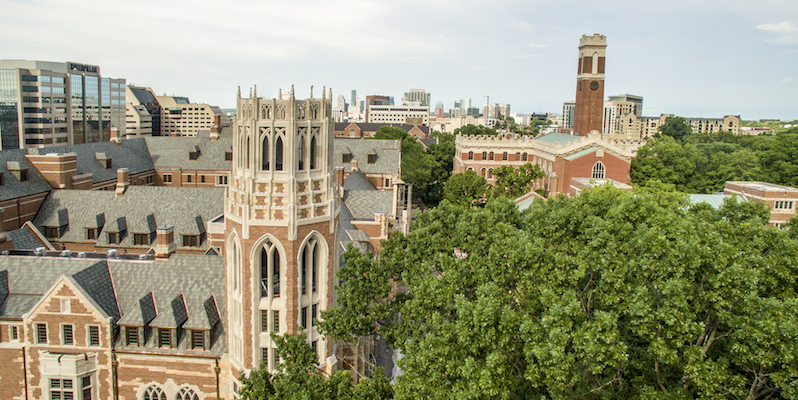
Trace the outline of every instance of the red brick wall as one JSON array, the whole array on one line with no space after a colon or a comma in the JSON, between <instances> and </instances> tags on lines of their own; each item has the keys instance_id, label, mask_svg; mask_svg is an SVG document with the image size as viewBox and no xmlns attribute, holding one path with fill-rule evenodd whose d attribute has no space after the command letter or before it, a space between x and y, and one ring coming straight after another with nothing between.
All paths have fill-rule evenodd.
<instances>
[{"instance_id":1,"label":"red brick wall","mask_svg":"<svg viewBox=\"0 0 798 400\"><path fill-rule=\"evenodd\" d=\"M603 79L595 80L600 84L598 90L591 90L590 85L593 80L589 79L581 79L577 81L576 102L574 114L574 132L585 137L590 131L595 130L601 132L602 128L604 81Z\"/></svg>"},{"instance_id":2,"label":"red brick wall","mask_svg":"<svg viewBox=\"0 0 798 400\"><path fill-rule=\"evenodd\" d=\"M187 386L195 386L205 395L205 399L216 399L216 374L214 370L217 361L212 358L164 356L116 352L118 364L117 370L120 400L138 400L137 394L140 388L147 387L152 384L157 385L163 390L170 386L175 390Z\"/></svg>"},{"instance_id":3,"label":"red brick wall","mask_svg":"<svg viewBox=\"0 0 798 400\"><path fill-rule=\"evenodd\" d=\"M560 193L566 193L570 187L570 182L571 178L580 177L592 178L592 169L596 162L601 161L605 167L605 178L625 183L629 180L630 162L614 156L605 150L603 157L596 157L595 152L570 161L559 158L555 164L554 168L560 178L557 186L556 191Z\"/></svg>"}]
</instances>

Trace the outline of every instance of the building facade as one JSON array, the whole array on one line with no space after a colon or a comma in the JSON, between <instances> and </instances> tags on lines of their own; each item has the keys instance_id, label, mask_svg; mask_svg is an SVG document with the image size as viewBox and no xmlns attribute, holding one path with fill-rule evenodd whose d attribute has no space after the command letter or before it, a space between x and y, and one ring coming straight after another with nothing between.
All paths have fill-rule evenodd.
<instances>
[{"instance_id":1,"label":"building facade","mask_svg":"<svg viewBox=\"0 0 798 400\"><path fill-rule=\"evenodd\" d=\"M575 102L573 101L563 102L562 123L562 127L565 129L573 129L574 114L575 106Z\"/></svg>"},{"instance_id":2,"label":"building facade","mask_svg":"<svg viewBox=\"0 0 798 400\"><path fill-rule=\"evenodd\" d=\"M263 363L272 371L278 362L270 333L303 333L318 353L320 368L332 372L335 367L329 357L333 356L333 345L318 332L315 322L320 312L332 306L336 271L339 204L333 162L333 145L332 94L323 93L322 98L296 99L292 88L287 100L258 98L256 92L251 98L241 98L239 93L233 136L234 145L233 168L224 208L226 256L227 261L228 345L233 378Z\"/></svg>"},{"instance_id":3,"label":"building facade","mask_svg":"<svg viewBox=\"0 0 798 400\"><path fill-rule=\"evenodd\" d=\"M124 134L125 104L124 89L125 79L113 79L100 76L100 67L72 62L67 63L21 60L1 60L0 66L0 143L3 149L18 148L38 148L80 143L86 143L110 140L110 126L118 127Z\"/></svg>"},{"instance_id":4,"label":"building facade","mask_svg":"<svg viewBox=\"0 0 798 400\"><path fill-rule=\"evenodd\" d=\"M584 136L593 131L601 132L604 100L605 61L606 49L606 37L598 34L591 36L584 35L580 38L577 83L574 116L574 133Z\"/></svg>"},{"instance_id":5,"label":"building facade","mask_svg":"<svg viewBox=\"0 0 798 400\"><path fill-rule=\"evenodd\" d=\"M723 193L727 195L737 195L747 200L759 201L765 203L771 212L769 225L781 228L795 215L796 206L798 206L798 189L791 187L765 182L737 181L727 181L725 185Z\"/></svg>"},{"instance_id":6,"label":"building facade","mask_svg":"<svg viewBox=\"0 0 798 400\"><path fill-rule=\"evenodd\" d=\"M412 106L429 107L431 103L430 100L430 93L425 92L423 89L410 89L410 91L404 93L402 100L402 106Z\"/></svg>"},{"instance_id":7,"label":"building facade","mask_svg":"<svg viewBox=\"0 0 798 400\"><path fill-rule=\"evenodd\" d=\"M602 134L606 135L615 133L618 129L618 123L617 118L622 115L633 114L638 117L642 116L643 97L626 94L609 96L608 101L604 102Z\"/></svg>"},{"instance_id":8,"label":"building facade","mask_svg":"<svg viewBox=\"0 0 798 400\"><path fill-rule=\"evenodd\" d=\"M400 124L428 125L429 119L429 107L402 106L380 105L369 105L367 111L367 123Z\"/></svg>"}]
</instances>

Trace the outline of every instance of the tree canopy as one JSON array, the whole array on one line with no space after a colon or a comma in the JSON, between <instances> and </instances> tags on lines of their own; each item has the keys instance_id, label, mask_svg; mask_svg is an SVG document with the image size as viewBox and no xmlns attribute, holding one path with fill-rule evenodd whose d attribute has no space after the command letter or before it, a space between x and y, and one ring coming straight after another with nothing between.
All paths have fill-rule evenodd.
<instances>
[{"instance_id":1,"label":"tree canopy","mask_svg":"<svg viewBox=\"0 0 798 400\"><path fill-rule=\"evenodd\" d=\"M444 198L451 203L463 206L471 206L474 202L484 198L489 187L484 177L477 175L473 170L469 170L462 173L453 175L446 183L444 187Z\"/></svg>"},{"instance_id":2,"label":"tree canopy","mask_svg":"<svg viewBox=\"0 0 798 400\"><path fill-rule=\"evenodd\" d=\"M726 398L733 399L798 398L798 296L798 243L788 232L767 227L768 211L761 203L728 201L717 210L706 204L690 206L682 194L653 190L628 193L608 187L600 187L571 198L561 197L533 203L523 214L508 200L493 199L483 208L461 208L446 201L419 216L409 235L391 234L378 260L354 251L347 252L347 265L357 263L356 269L346 271L338 298L342 305L353 299L367 300L367 307L342 307L323 313L328 334L344 339L367 332L379 332L405 355L398 363L404 372L394 385L396 399L511 399ZM384 295L389 281L402 283L398 296Z\"/></svg>"},{"instance_id":3,"label":"tree canopy","mask_svg":"<svg viewBox=\"0 0 798 400\"><path fill-rule=\"evenodd\" d=\"M630 174L633 182L639 185L645 185L650 181L659 181L663 183L675 185L677 190L690 193L709 193L721 191L726 181L735 180L756 180L791 186L798 186L798 133L785 133L774 136L769 135L751 136L734 135L729 132L690 134L680 141L666 134L650 140L639 150L636 158L632 160Z\"/></svg>"},{"instance_id":4,"label":"tree canopy","mask_svg":"<svg viewBox=\"0 0 798 400\"><path fill-rule=\"evenodd\" d=\"M658 129L660 135L668 136L681 141L692 133L692 126L682 117L669 117Z\"/></svg>"},{"instance_id":5,"label":"tree canopy","mask_svg":"<svg viewBox=\"0 0 798 400\"><path fill-rule=\"evenodd\" d=\"M455 135L461 134L464 135L498 135L497 131L491 128L481 125L477 125L469 124L457 129L453 130Z\"/></svg>"}]
</instances>

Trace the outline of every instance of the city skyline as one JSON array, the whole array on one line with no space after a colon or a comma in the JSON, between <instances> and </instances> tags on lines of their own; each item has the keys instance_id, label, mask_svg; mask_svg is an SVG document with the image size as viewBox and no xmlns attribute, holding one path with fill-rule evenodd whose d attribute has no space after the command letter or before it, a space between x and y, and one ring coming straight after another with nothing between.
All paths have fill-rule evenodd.
<instances>
[{"instance_id":1,"label":"city skyline","mask_svg":"<svg viewBox=\"0 0 798 400\"><path fill-rule=\"evenodd\" d=\"M272 97L294 85L298 96L307 96L313 84L315 96L320 96L322 85L347 98L353 88L363 100L369 94L400 96L410 89L423 89L431 94L431 103L443 102L446 111L460 98L472 98L472 104L480 108L489 93L491 102L511 104L514 113L561 112L563 102L575 99L576 46L581 36L599 33L607 37L607 78L604 96L627 93L645 97L643 115L670 113L690 117L720 117L732 113L748 120L767 118L798 119L793 104L798 75L790 66L798 62L798 3L783 1L688 2L675 1L653 4L623 1L599 6L576 1L554 3L499 1L489 7L479 2L393 3L348 2L264 3L199 1L188 3L111 3L90 1L68 7L53 1L0 1L5 12L0 20L7 29L1 58L78 62L102 66L104 75L124 78L130 83L226 108L234 107L236 86L241 86L243 94L258 84L258 95Z\"/></svg>"}]
</instances>

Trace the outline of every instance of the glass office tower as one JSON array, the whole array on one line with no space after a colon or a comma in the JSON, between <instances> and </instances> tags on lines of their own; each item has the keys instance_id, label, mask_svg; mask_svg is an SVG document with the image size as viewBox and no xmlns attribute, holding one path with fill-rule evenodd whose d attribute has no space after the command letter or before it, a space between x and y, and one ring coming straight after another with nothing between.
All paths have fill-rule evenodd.
<instances>
[{"instance_id":1,"label":"glass office tower","mask_svg":"<svg viewBox=\"0 0 798 400\"><path fill-rule=\"evenodd\" d=\"M99 67L69 62L64 63L22 60L0 60L0 145L4 149L12 148L45 147L109 140L111 125L119 127L120 134L124 136L125 121L124 79L101 78Z\"/></svg>"}]
</instances>

